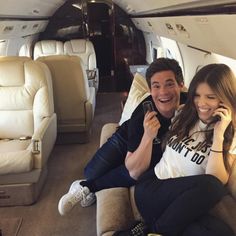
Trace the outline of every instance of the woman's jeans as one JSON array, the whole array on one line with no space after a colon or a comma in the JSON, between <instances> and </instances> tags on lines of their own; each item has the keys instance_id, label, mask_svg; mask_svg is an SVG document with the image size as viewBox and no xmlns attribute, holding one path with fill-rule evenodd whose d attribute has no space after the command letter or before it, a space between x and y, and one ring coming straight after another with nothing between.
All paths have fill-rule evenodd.
<instances>
[{"instance_id":1,"label":"woman's jeans","mask_svg":"<svg viewBox=\"0 0 236 236\"><path fill-rule=\"evenodd\" d=\"M118 132L116 132L108 139L106 143L103 144L103 146L99 148L93 157L89 162L85 168L84 173L85 176L87 180L95 179L101 176L102 176L111 170L119 166L120 165L124 165L124 161L127 153L127 140L121 136Z\"/></svg>"},{"instance_id":2,"label":"woman's jeans","mask_svg":"<svg viewBox=\"0 0 236 236\"><path fill-rule=\"evenodd\" d=\"M227 193L222 183L215 177L211 175L200 175L167 179L161 180L157 178L153 170L151 170L140 177L140 178L135 187L135 200L138 208L141 214L147 223L152 229L155 232L168 236L183 236L199 235L204 236L209 235L213 235L213 233L196 234L196 229L203 230L201 220L203 216L214 225L215 220L206 216L208 212L215 204L221 200L223 196ZM231 229L221 222L224 226L221 230L226 232L218 232L214 235L226 235L228 236L233 235ZM199 224L202 226L199 228Z\"/></svg>"}]
</instances>

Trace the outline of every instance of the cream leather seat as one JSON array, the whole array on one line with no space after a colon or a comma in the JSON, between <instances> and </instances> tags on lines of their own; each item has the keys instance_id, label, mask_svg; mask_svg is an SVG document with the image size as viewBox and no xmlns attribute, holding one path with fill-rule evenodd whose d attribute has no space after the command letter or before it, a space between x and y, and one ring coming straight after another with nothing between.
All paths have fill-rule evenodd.
<instances>
[{"instance_id":1,"label":"cream leather seat","mask_svg":"<svg viewBox=\"0 0 236 236\"><path fill-rule=\"evenodd\" d=\"M96 55L95 50L92 42L88 40L84 39L72 39L74 40L66 41L64 44L64 53L68 55L72 55L79 56L82 60L88 75L89 82L89 86L93 86L98 90L99 81L98 68L97 70Z\"/></svg>"},{"instance_id":2,"label":"cream leather seat","mask_svg":"<svg viewBox=\"0 0 236 236\"><path fill-rule=\"evenodd\" d=\"M24 56L29 57L31 58L32 56L32 46L30 42L29 42L25 44L24 44L20 47L19 54L20 57Z\"/></svg>"},{"instance_id":3,"label":"cream leather seat","mask_svg":"<svg viewBox=\"0 0 236 236\"><path fill-rule=\"evenodd\" d=\"M76 56L63 55L65 56L55 56L41 57L37 59L43 62L48 66L51 71L54 91L55 110L57 114L58 122L58 143L80 143L87 142L88 140L92 122L94 116L95 104L95 87L89 87L86 73L81 63L81 59Z\"/></svg>"},{"instance_id":4,"label":"cream leather seat","mask_svg":"<svg viewBox=\"0 0 236 236\"><path fill-rule=\"evenodd\" d=\"M31 204L36 201L45 180L47 172L47 161L56 140L56 116L54 109L51 79L50 72L46 65L40 62L33 61L29 58L25 57L1 57L0 60L0 206L17 205L26 205Z\"/></svg>"},{"instance_id":5,"label":"cream leather seat","mask_svg":"<svg viewBox=\"0 0 236 236\"><path fill-rule=\"evenodd\" d=\"M41 40L43 41L38 41L34 46L34 53L33 51L34 56L34 60L35 60L39 57L53 55L63 55L64 53L63 42L54 40Z\"/></svg>"}]
</instances>

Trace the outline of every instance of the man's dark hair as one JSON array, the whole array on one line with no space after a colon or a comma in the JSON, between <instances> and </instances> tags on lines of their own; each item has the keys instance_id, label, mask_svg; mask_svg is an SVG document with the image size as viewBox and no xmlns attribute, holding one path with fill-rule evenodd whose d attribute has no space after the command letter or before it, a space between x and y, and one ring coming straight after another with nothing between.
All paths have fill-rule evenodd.
<instances>
[{"instance_id":1,"label":"man's dark hair","mask_svg":"<svg viewBox=\"0 0 236 236\"><path fill-rule=\"evenodd\" d=\"M178 62L174 59L164 58L157 58L159 59L155 59L149 66L146 71L146 78L149 88L151 88L151 78L155 73L169 70L173 72L175 76L175 78L178 84L184 83L184 81L181 67L180 67Z\"/></svg>"}]
</instances>

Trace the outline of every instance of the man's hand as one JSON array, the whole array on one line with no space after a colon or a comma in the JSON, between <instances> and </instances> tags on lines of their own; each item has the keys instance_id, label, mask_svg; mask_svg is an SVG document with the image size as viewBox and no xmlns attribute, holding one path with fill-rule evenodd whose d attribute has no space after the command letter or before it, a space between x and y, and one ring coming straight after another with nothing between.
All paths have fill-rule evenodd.
<instances>
[{"instance_id":1,"label":"man's hand","mask_svg":"<svg viewBox=\"0 0 236 236\"><path fill-rule=\"evenodd\" d=\"M148 136L149 138L154 139L157 135L158 131L161 126L161 125L156 115L157 113L154 111L150 112L147 112L145 115L143 124L144 128L144 134Z\"/></svg>"}]
</instances>

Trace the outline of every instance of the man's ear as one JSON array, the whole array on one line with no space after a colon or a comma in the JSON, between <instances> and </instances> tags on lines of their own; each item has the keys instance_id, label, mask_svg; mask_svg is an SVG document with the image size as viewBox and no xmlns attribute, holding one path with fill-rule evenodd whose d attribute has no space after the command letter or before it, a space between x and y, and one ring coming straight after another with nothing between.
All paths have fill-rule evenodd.
<instances>
[{"instance_id":1,"label":"man's ear","mask_svg":"<svg viewBox=\"0 0 236 236\"><path fill-rule=\"evenodd\" d=\"M188 90L186 86L185 86L183 82L182 81L179 85L182 92L187 92Z\"/></svg>"}]
</instances>

